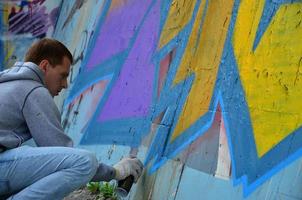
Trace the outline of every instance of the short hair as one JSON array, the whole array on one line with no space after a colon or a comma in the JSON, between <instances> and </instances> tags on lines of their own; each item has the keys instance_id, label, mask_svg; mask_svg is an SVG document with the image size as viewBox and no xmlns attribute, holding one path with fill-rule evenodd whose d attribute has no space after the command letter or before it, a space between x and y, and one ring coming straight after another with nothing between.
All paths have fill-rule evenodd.
<instances>
[{"instance_id":1,"label":"short hair","mask_svg":"<svg viewBox=\"0 0 302 200\"><path fill-rule=\"evenodd\" d=\"M66 46L60 42L54 39L46 38L44 38L36 42L30 47L25 56L25 62L32 62L36 64L37 65L39 65L41 61L45 59L49 61L51 65L57 65L62 64L63 60L65 56L69 59L72 64L73 62L73 57L72 55Z\"/></svg>"}]
</instances>

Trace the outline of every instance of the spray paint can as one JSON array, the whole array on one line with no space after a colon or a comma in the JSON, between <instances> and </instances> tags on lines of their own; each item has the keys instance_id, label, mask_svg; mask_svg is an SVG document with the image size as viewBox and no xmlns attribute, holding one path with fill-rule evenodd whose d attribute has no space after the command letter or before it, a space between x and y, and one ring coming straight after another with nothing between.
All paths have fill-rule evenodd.
<instances>
[{"instance_id":1,"label":"spray paint can","mask_svg":"<svg viewBox=\"0 0 302 200\"><path fill-rule=\"evenodd\" d=\"M128 195L131 188L134 182L134 176L131 175L122 180L118 181L118 186L117 184L116 192L119 196L124 198L125 197Z\"/></svg>"}]
</instances>

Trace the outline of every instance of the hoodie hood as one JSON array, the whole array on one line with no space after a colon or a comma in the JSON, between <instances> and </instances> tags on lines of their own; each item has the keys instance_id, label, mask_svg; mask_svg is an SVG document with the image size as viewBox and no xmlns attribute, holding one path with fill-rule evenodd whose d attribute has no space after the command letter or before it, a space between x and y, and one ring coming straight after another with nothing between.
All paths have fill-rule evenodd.
<instances>
[{"instance_id":1,"label":"hoodie hood","mask_svg":"<svg viewBox=\"0 0 302 200\"><path fill-rule=\"evenodd\" d=\"M12 81L17 80L31 80L36 81L44 85L44 75L41 69L35 64L31 62L16 62L14 66L8 69L1 72L0 73L0 83Z\"/></svg>"}]
</instances>

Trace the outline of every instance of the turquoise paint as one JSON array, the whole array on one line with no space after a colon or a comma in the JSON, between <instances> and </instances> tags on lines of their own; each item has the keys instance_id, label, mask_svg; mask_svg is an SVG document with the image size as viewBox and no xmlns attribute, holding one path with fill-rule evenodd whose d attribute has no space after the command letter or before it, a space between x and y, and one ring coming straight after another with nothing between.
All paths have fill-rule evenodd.
<instances>
[{"instance_id":1,"label":"turquoise paint","mask_svg":"<svg viewBox=\"0 0 302 200\"><path fill-rule=\"evenodd\" d=\"M243 187L240 185L233 187L231 180L222 180L214 177L205 173L189 168L185 167L179 187L176 199L174 200L193 199L208 199L213 200L219 199L230 200L239 199L252 200L264 199L269 200L284 199L282 194L292 197L289 199L294 199L296 200L301 199L301 191L297 185L297 184L301 184L301 168L302 160L300 159L292 163L288 167L277 174L268 181L264 183L261 187L259 187L252 193L247 197L242 197Z\"/></svg>"},{"instance_id":2,"label":"turquoise paint","mask_svg":"<svg viewBox=\"0 0 302 200\"><path fill-rule=\"evenodd\" d=\"M166 56L172 49L176 48L175 57L171 63L167 78L158 100L153 96L154 103L151 106L153 112L147 118L125 118L102 123L93 126L93 130L104 133L99 135L93 134L85 135L84 139L86 138L94 143L107 144L114 142L121 145L129 144L137 148L141 140L150 129L151 119L155 119L159 114L165 111L165 115L161 123L163 127L159 128L148 150L145 161L146 166L152 160L152 166L148 174L156 173L168 160L172 159L178 154L182 152L188 145L206 132L212 124L218 103L221 107L226 127L232 162L232 177L234 185L243 184L243 190L244 196L249 196L266 181L283 169L296 159L301 157L300 149L301 143L298 132L295 136L297 140L296 149L292 149L291 155L285 154L285 149L289 149L292 139L292 135L279 144L261 159L258 159L255 146L249 115L234 56L231 41L237 10L240 2L236 1L234 9L227 39L210 106L209 111L203 116L171 144L169 141L177 120L193 82L194 75L188 77L182 82L175 86L171 87L180 59L183 54L187 41L187 37L192 27L197 10L197 5L195 8L192 20L179 34L164 47L154 54L153 59L157 66L157 72L158 72L160 60ZM138 131L142 137L126 137L132 134L137 136ZM168 3L162 5L162 11L167 8ZM117 142L116 137L109 134L120 135ZM101 104L96 113L100 112ZM158 82L154 82L155 89ZM161 22L162 27L165 22ZM198 7L201 1L198 1ZM162 20L166 19L162 16ZM231 77L227 79L224 77Z\"/></svg>"}]
</instances>

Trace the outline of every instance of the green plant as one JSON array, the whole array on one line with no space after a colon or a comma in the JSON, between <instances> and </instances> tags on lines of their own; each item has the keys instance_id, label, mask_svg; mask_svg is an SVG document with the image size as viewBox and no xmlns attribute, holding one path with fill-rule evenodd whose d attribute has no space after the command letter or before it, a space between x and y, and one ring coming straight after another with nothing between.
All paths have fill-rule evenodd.
<instances>
[{"instance_id":1,"label":"green plant","mask_svg":"<svg viewBox=\"0 0 302 200\"><path fill-rule=\"evenodd\" d=\"M99 197L96 199L105 200L120 200L120 197L116 194L115 189L116 191L116 185L115 183L105 182L91 182L87 184L87 189L92 193L97 195Z\"/></svg>"},{"instance_id":2,"label":"green plant","mask_svg":"<svg viewBox=\"0 0 302 200\"><path fill-rule=\"evenodd\" d=\"M110 198L108 199L115 200L119 200L119 198L115 191L116 187L116 184L111 184L108 182L103 182L100 186L100 192L105 199Z\"/></svg>"},{"instance_id":3,"label":"green plant","mask_svg":"<svg viewBox=\"0 0 302 200\"><path fill-rule=\"evenodd\" d=\"M95 194L99 193L100 189L100 183L98 182L90 182L87 184L87 188L91 193Z\"/></svg>"}]
</instances>

